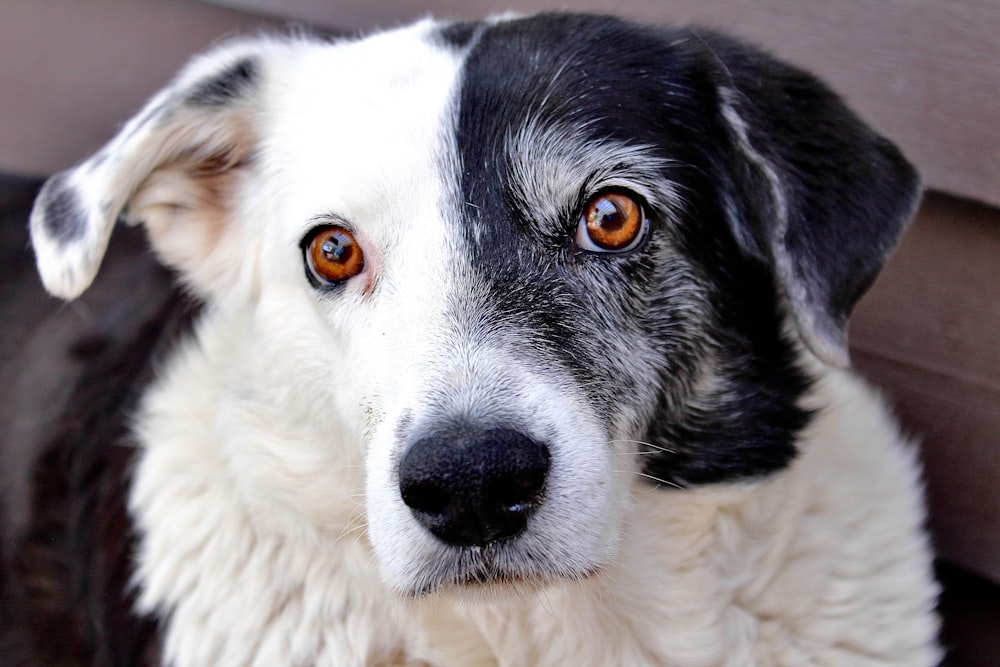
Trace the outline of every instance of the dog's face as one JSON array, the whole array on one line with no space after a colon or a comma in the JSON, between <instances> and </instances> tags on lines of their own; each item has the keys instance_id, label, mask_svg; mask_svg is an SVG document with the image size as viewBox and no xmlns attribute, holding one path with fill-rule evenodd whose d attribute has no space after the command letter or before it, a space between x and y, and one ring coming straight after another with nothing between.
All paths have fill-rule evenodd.
<instances>
[{"instance_id":1,"label":"dog's face","mask_svg":"<svg viewBox=\"0 0 1000 667\"><path fill-rule=\"evenodd\" d=\"M233 474L268 476L245 485L264 496L272 491L315 524L325 512L302 491L322 487L331 473L326 461L365 461L365 508L369 534L386 581L398 591L416 595L445 586L522 582L529 585L588 576L613 559L631 484L646 476L674 488L760 477L790 462L810 414L799 403L810 385L804 355L829 363L844 363L843 325L852 305L877 272L912 211L917 183L909 165L814 79L717 35L647 29L604 17L552 16L466 24L424 24L355 41L257 40L226 46L195 61L93 159L49 180L31 220L42 278L53 294L76 297L93 279L118 212L146 225L156 252L219 317L239 317L246 328L235 345L247 346L268 370L266 383L228 388L241 402L287 403L316 427L267 453L273 461L294 460L296 475L232 466ZM225 436L239 446L268 448L268 425L250 419Z\"/></svg>"}]
</instances>

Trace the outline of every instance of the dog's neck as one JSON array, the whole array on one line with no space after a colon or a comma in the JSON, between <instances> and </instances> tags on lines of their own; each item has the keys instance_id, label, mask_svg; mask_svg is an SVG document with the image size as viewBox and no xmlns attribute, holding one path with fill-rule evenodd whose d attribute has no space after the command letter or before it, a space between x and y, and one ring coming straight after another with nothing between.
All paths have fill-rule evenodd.
<instances>
[{"instance_id":1,"label":"dog's neck","mask_svg":"<svg viewBox=\"0 0 1000 667\"><path fill-rule=\"evenodd\" d=\"M317 414L269 376L236 318L208 315L199 326L197 340L181 347L149 395L136 426L143 450L134 481L130 505L140 536L137 572L143 610L167 617L164 651L177 664L406 664L401 656L439 666L607 664L733 665L774 662L769 652L805 650L798 644L838 618L837 586L850 588L854 605L894 591L857 592L875 553L894 567L917 562L926 545L900 541L912 531L871 525L863 508L911 497L895 488L915 473L912 453L904 447L869 447L870 442L901 442L872 396L846 374L834 372L818 385L817 398L825 408L793 467L765 481L672 492L636 480L617 561L589 580L553 585L538 592L491 602L457 602L447 594L401 603L381 583L365 531L363 454L360 436ZM294 467L267 452L302 437L318 441ZM900 506L887 513L904 526L920 521L919 506ZM831 538L854 534L851 544L830 544ZM842 617L863 620L863 608ZM900 618L909 623L913 610L900 610ZM336 437L357 439L334 447Z\"/></svg>"}]
</instances>

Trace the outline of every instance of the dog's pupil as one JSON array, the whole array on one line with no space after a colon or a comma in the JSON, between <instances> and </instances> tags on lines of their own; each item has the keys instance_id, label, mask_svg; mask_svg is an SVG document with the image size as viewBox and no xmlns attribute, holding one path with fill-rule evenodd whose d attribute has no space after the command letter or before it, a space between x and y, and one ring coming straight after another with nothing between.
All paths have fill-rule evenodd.
<instances>
[{"instance_id":1,"label":"dog's pupil","mask_svg":"<svg viewBox=\"0 0 1000 667\"><path fill-rule=\"evenodd\" d=\"M332 238L324 241L322 248L323 253L330 259L339 261L346 250L346 246L339 243L337 239Z\"/></svg>"},{"instance_id":2,"label":"dog's pupil","mask_svg":"<svg viewBox=\"0 0 1000 667\"><path fill-rule=\"evenodd\" d=\"M613 230L622 226L622 217L621 212L616 204L607 199L603 199L597 203L598 211L598 217L602 228Z\"/></svg>"}]
</instances>

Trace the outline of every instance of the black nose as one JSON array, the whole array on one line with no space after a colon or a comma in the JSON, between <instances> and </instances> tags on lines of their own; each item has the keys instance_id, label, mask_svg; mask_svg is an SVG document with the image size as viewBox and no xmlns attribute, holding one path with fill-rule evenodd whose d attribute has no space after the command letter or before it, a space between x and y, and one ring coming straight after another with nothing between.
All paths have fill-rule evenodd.
<instances>
[{"instance_id":1,"label":"black nose","mask_svg":"<svg viewBox=\"0 0 1000 667\"><path fill-rule=\"evenodd\" d=\"M462 429L427 436L415 441L402 458L399 468L399 484L402 498L419 522L442 541L457 546L481 546L519 534L525 528L529 516L541 500L549 467L549 453L546 446L516 431L508 429L476 430Z\"/></svg>"}]
</instances>

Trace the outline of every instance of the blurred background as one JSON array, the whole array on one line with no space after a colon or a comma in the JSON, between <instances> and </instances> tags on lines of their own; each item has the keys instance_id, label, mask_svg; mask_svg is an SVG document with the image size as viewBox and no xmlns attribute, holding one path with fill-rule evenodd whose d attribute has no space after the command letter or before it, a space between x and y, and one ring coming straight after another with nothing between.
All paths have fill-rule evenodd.
<instances>
[{"instance_id":1,"label":"blurred background","mask_svg":"<svg viewBox=\"0 0 1000 667\"><path fill-rule=\"evenodd\" d=\"M898 143L924 175L927 194L913 227L882 276L857 309L851 325L852 356L857 367L891 397L907 429L922 438L931 509L931 526L939 555L950 666L1000 665L1000 240L1000 0L575 0L571 7L663 23L696 23L732 32L822 76L872 125ZM0 388L0 549L11 543L29 519L24 497L32 468L40 457L71 387L81 374L80 341L129 337L164 295L166 276L150 263L139 237L116 238L113 254L94 289L70 307L45 296L35 276L24 224L41 177L71 165L102 145L192 54L227 36L306 25L336 34L390 27L425 15L473 19L497 12L567 8L566 2L539 0L228 0L211 3L192 0L1 0L0 5Z\"/></svg>"}]
</instances>

